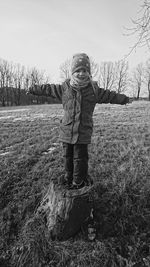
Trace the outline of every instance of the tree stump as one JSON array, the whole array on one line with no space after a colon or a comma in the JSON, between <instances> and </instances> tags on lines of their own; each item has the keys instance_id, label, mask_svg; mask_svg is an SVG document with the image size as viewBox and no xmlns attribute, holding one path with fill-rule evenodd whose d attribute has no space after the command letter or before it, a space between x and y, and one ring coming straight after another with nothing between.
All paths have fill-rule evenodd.
<instances>
[{"instance_id":1,"label":"tree stump","mask_svg":"<svg viewBox=\"0 0 150 267\"><path fill-rule=\"evenodd\" d=\"M74 190L68 190L61 186L56 184L52 181L50 185L47 193L43 199L39 207L37 212L41 215L46 217L46 222L47 226L52 238L60 240L66 240L75 235L90 216L92 208L92 203L90 200L90 194L92 187L86 186L80 189Z\"/></svg>"}]
</instances>

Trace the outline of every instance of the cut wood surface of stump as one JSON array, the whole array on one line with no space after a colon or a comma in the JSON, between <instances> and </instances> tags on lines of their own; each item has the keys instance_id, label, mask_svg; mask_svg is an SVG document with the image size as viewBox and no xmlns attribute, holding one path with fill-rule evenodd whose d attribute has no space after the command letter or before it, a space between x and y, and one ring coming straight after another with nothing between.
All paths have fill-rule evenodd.
<instances>
[{"instance_id":1,"label":"cut wood surface of stump","mask_svg":"<svg viewBox=\"0 0 150 267\"><path fill-rule=\"evenodd\" d=\"M46 217L46 222L52 238L56 238L60 240L66 240L71 237L72 237L79 231L81 227L84 223L90 216L92 208L92 204L90 200L90 192L92 187L86 186L80 189L74 190L67 190L62 186L55 184L51 182L47 193L44 197L38 209L38 213Z\"/></svg>"}]
</instances>

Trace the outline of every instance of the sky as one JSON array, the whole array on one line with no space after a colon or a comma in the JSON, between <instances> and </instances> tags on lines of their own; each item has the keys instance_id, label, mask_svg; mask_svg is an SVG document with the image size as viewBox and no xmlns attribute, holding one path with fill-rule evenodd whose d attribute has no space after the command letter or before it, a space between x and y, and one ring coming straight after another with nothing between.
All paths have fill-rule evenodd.
<instances>
[{"instance_id":1,"label":"sky","mask_svg":"<svg viewBox=\"0 0 150 267\"><path fill-rule=\"evenodd\" d=\"M19 63L28 68L36 67L40 70L44 70L52 82L59 82L60 70L60 65L68 59L72 58L72 54L83 52L88 54L95 62L99 64L104 61L117 61L123 59L130 51L135 42L135 36L128 36L125 34L129 33L125 28L131 28L133 25L131 20L137 17L143 0L0 0L0 58L7 60L16 64ZM130 68L134 68L138 64L145 61L148 57L148 51L144 48L140 48L130 54L127 58Z\"/></svg>"}]
</instances>

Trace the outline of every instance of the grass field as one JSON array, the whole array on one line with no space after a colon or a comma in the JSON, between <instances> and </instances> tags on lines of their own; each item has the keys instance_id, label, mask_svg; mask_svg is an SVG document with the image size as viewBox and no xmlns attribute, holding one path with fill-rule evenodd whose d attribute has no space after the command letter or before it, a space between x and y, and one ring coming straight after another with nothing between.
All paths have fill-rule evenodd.
<instances>
[{"instance_id":1,"label":"grass field","mask_svg":"<svg viewBox=\"0 0 150 267\"><path fill-rule=\"evenodd\" d=\"M63 168L62 147L59 141L59 125L63 112L61 105L47 105L0 108L0 241L0 266L38 267L49 266L70 267L79 266L104 266L108 267L123 266L150 266L150 102L142 101L125 106L108 104L97 105L94 114L94 129L92 143L89 147L89 173L96 185L94 213L98 231L96 242L88 242L82 230L76 237L64 242L50 241L43 222L37 222L37 226L28 233L25 230L25 224L33 218L39 203L47 189L51 179L56 179L64 172Z\"/></svg>"}]
</instances>

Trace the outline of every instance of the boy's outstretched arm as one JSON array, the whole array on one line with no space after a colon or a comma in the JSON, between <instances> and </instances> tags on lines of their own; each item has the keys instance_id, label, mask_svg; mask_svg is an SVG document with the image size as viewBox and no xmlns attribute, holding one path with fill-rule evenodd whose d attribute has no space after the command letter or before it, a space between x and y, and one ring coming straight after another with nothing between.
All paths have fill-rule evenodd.
<instances>
[{"instance_id":1,"label":"boy's outstretched arm","mask_svg":"<svg viewBox=\"0 0 150 267\"><path fill-rule=\"evenodd\" d=\"M27 93L30 94L41 96L47 96L47 97L49 96L55 98L57 98L60 102L62 99L62 86L59 84L46 84L40 85L34 84L34 85L30 87Z\"/></svg>"},{"instance_id":2,"label":"boy's outstretched arm","mask_svg":"<svg viewBox=\"0 0 150 267\"><path fill-rule=\"evenodd\" d=\"M124 94L117 93L114 91L106 90L102 88L98 87L97 96L98 100L97 102L101 104L102 103L120 104L122 105L130 103L130 98Z\"/></svg>"}]
</instances>

